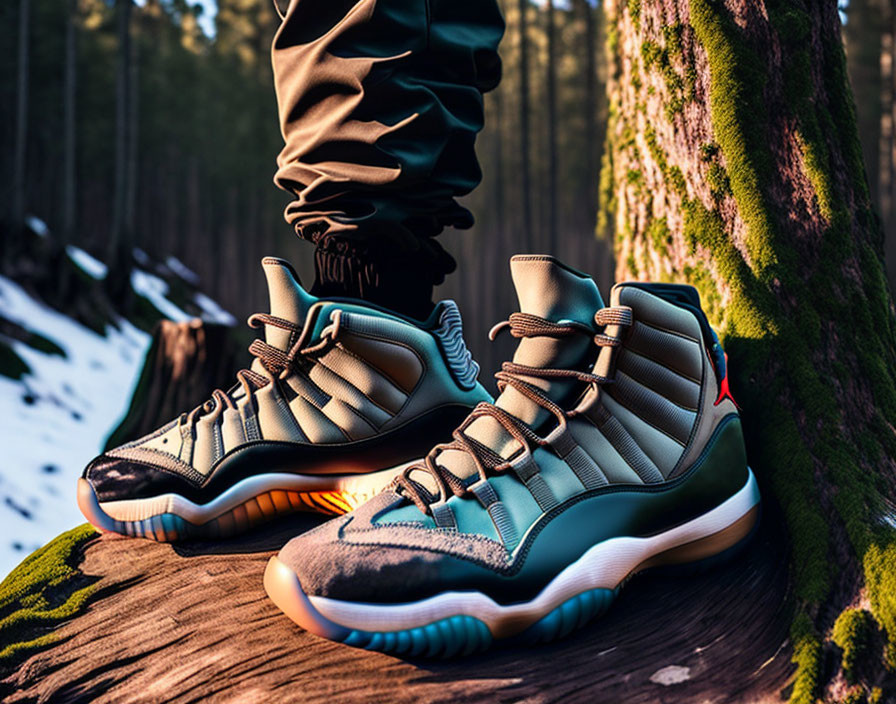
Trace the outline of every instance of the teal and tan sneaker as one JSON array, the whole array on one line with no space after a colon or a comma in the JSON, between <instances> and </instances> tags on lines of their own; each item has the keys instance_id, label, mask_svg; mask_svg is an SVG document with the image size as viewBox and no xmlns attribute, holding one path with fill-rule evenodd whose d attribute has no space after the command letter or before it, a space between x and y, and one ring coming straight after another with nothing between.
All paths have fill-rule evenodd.
<instances>
[{"instance_id":1,"label":"teal and tan sneaker","mask_svg":"<svg viewBox=\"0 0 896 704\"><path fill-rule=\"evenodd\" d=\"M256 340L249 349L255 357L251 369L238 372L236 385L228 391L215 390L208 402L141 439L107 452L90 463L78 483L78 503L86 518L99 529L163 541L194 537L221 537L238 533L269 517L298 510L315 510L332 514L347 512L386 486L408 464L423 457L433 444L445 439L477 403L491 399L477 380L478 368L464 344L459 311L452 301L439 302L427 321L416 322L355 300L317 299L304 291L289 263L269 257L262 262L269 288L271 313L251 316L250 325L265 328L265 340Z\"/></svg>"},{"instance_id":2,"label":"teal and tan sneaker","mask_svg":"<svg viewBox=\"0 0 896 704\"><path fill-rule=\"evenodd\" d=\"M459 425L452 442L435 447L423 463L405 469L390 488L357 509L291 540L268 564L264 581L269 596L295 622L313 633L351 645L406 655L447 656L484 649L494 640L546 641L566 634L606 609L623 583L636 572L659 565L700 561L729 552L746 540L758 518L759 497L756 482L747 464L738 410L728 394L724 355L691 286L624 284L613 287L611 305L605 309L594 281L546 256L525 256L512 259L511 270L522 310L492 332L506 328L521 341L513 359L496 375L502 392L495 404L481 404Z\"/></svg>"}]
</instances>

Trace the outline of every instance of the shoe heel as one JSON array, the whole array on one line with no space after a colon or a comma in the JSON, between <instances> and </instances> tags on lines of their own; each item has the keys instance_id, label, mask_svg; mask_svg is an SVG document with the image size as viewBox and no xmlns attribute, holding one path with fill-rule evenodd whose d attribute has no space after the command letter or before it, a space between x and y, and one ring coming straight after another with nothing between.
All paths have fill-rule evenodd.
<instances>
[{"instance_id":1,"label":"shoe heel","mask_svg":"<svg viewBox=\"0 0 896 704\"><path fill-rule=\"evenodd\" d=\"M681 576L697 574L728 562L747 546L757 531L760 523L761 505L757 504L739 519L721 531L689 543L665 551L654 556L640 566L639 572L648 569L653 573Z\"/></svg>"}]
</instances>

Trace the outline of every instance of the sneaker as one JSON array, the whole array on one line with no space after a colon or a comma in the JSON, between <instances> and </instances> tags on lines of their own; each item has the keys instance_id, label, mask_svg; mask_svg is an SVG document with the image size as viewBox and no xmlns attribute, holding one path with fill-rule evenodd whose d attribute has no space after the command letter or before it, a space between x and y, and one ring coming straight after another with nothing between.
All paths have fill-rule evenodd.
<instances>
[{"instance_id":1,"label":"sneaker","mask_svg":"<svg viewBox=\"0 0 896 704\"><path fill-rule=\"evenodd\" d=\"M330 521L288 542L266 567L265 584L269 596L296 623L315 634L351 645L403 655L449 656L484 649L494 640L546 641L563 636L606 609L627 578L649 567L699 561L726 554L745 541L757 521L759 498L756 482L747 464L738 410L728 392L724 354L700 307L698 293L689 286L629 283L615 286L607 309L593 280L545 256L514 257L510 265L521 309L492 331L507 330L520 341L514 358L496 375L502 392L494 404L481 404L459 425L452 442L436 446L423 462L403 470L391 487L349 514Z\"/></svg>"},{"instance_id":2,"label":"sneaker","mask_svg":"<svg viewBox=\"0 0 896 704\"><path fill-rule=\"evenodd\" d=\"M406 465L422 457L434 443L451 437L451 432L476 404L491 397L477 381L478 369L463 341L460 313L452 300L439 302L426 322L413 321L357 300L317 299L304 291L289 263L268 257L262 263L269 289L271 314L253 314L249 325L264 328L265 340L255 340L249 349L255 358L250 369L237 372L237 384L228 391L214 390L210 400L147 436L100 455L88 465L78 483L78 503L87 520L101 530L164 541L187 538L229 536L276 515L307 509L332 514L345 513L383 489Z\"/></svg>"}]
</instances>

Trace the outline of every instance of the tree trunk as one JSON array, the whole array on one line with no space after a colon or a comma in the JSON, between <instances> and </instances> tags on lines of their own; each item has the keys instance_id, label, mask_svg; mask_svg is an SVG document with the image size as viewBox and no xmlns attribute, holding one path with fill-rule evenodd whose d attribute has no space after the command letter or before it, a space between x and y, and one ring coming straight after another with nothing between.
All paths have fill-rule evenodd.
<instances>
[{"instance_id":1,"label":"tree trunk","mask_svg":"<svg viewBox=\"0 0 896 704\"><path fill-rule=\"evenodd\" d=\"M584 25L584 42L583 51L585 59L585 75L584 79L585 95L583 108L585 117L585 133L583 142L586 158L586 172L588 176L583 186L583 196L588 214L587 227L591 230L594 226L594 217L596 209L596 190L595 176L598 172L597 163L597 119L598 115L597 100L597 56L596 49L597 29L595 19L595 12L588 0L578 0L577 4L583 17Z\"/></svg>"},{"instance_id":2,"label":"tree trunk","mask_svg":"<svg viewBox=\"0 0 896 704\"><path fill-rule=\"evenodd\" d=\"M123 219L124 231L128 240L133 242L136 232L135 213L136 207L138 162L139 110L140 85L139 80L139 44L128 30L128 74L127 79L126 104L125 190Z\"/></svg>"},{"instance_id":3,"label":"tree trunk","mask_svg":"<svg viewBox=\"0 0 896 704\"><path fill-rule=\"evenodd\" d=\"M896 290L896 0L884 0L882 23L884 28L881 43L881 118L879 164L879 201L884 227L885 250L891 290Z\"/></svg>"},{"instance_id":4,"label":"tree trunk","mask_svg":"<svg viewBox=\"0 0 896 704\"><path fill-rule=\"evenodd\" d=\"M114 178L112 212L112 227L107 260L111 267L110 276L121 279L120 273L116 274L119 263L126 261L126 241L130 235L126 231L127 226L128 174L129 137L128 133L129 119L131 64L131 45L130 23L132 0L116 0L118 48L118 63L116 73L116 97L114 159Z\"/></svg>"},{"instance_id":5,"label":"tree trunk","mask_svg":"<svg viewBox=\"0 0 896 704\"><path fill-rule=\"evenodd\" d=\"M18 231L24 222L26 203L26 153L28 113L28 97L30 42L30 0L19 0L19 16L16 99L14 153L12 183L12 207L11 218L14 230Z\"/></svg>"},{"instance_id":6,"label":"tree trunk","mask_svg":"<svg viewBox=\"0 0 896 704\"><path fill-rule=\"evenodd\" d=\"M884 0L851 0L846 8L847 20L843 31L847 55L847 64L856 106L858 132L863 146L863 153L872 200L878 205L879 191L879 145L881 129L882 37L885 27L882 21Z\"/></svg>"},{"instance_id":7,"label":"tree trunk","mask_svg":"<svg viewBox=\"0 0 896 704\"><path fill-rule=\"evenodd\" d=\"M555 9L553 0L546 0L546 23L547 45L546 79L547 122L548 144L548 228L547 236L549 253L557 255L557 227L557 196L558 164L557 129L556 40Z\"/></svg>"},{"instance_id":8,"label":"tree trunk","mask_svg":"<svg viewBox=\"0 0 896 704\"><path fill-rule=\"evenodd\" d=\"M63 160L62 225L61 236L63 244L72 242L75 232L76 204L76 112L77 70L77 28L78 0L69 0L68 4L66 22L63 94Z\"/></svg>"},{"instance_id":9,"label":"tree trunk","mask_svg":"<svg viewBox=\"0 0 896 704\"><path fill-rule=\"evenodd\" d=\"M607 3L610 68L610 118L602 193L603 218L616 230L617 280L636 278L693 283L730 356L732 391L743 407L750 460L759 475L767 505L782 507L790 542L793 585L797 605L790 633L797 672L790 700L806 703L845 684L840 667L821 667L838 659L840 650L825 638L833 625L850 619L849 605L870 609L878 637L867 641L859 687L885 686L884 660L896 666L896 542L890 497L896 493L896 362L893 307L882 261L882 236L869 193L841 40L837 4L820 0L612 0Z\"/></svg>"},{"instance_id":10,"label":"tree trunk","mask_svg":"<svg viewBox=\"0 0 896 704\"><path fill-rule=\"evenodd\" d=\"M531 182L530 165L530 123L528 14L529 0L519 0L518 5L519 16L518 23L519 59L519 125L521 198L520 203L522 223L522 243L527 251L531 251L533 246Z\"/></svg>"}]
</instances>

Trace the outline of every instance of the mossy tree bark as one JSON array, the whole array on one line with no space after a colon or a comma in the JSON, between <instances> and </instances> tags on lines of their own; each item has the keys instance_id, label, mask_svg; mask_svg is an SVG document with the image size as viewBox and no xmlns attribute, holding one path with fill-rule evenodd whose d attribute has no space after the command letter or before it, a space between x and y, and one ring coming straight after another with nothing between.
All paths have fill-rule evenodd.
<instances>
[{"instance_id":1,"label":"mossy tree bark","mask_svg":"<svg viewBox=\"0 0 896 704\"><path fill-rule=\"evenodd\" d=\"M819 0L611 0L606 3L610 60L610 122L601 178L601 229L614 235L619 280L630 278L686 282L696 286L729 354L733 393L744 409L750 458L766 494L782 508L790 538L796 610L791 630L795 676L790 700L808 703L821 696L859 696L891 683L896 659L896 533L892 498L896 493L896 325L884 268L881 226L873 213L844 60L836 2ZM866 608L874 617L874 637L863 638L865 673L854 686L854 672L821 672L825 651L841 655L830 634L839 615L849 607Z\"/></svg>"}]
</instances>

